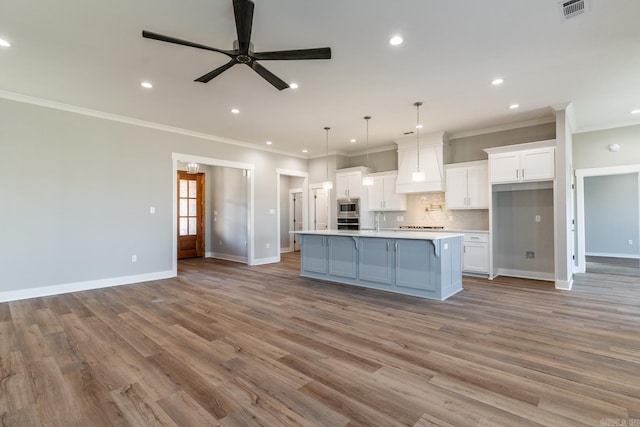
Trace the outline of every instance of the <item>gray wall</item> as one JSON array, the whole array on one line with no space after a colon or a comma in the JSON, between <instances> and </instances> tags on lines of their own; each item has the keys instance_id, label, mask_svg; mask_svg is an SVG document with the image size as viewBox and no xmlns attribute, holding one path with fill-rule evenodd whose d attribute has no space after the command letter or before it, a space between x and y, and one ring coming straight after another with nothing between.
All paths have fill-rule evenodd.
<instances>
[{"instance_id":1,"label":"gray wall","mask_svg":"<svg viewBox=\"0 0 640 427\"><path fill-rule=\"evenodd\" d=\"M573 165L575 169L605 167L640 164L640 125L617 128L576 134L573 137ZM608 147L611 143L618 143L622 149L618 152L609 152Z\"/></svg>"},{"instance_id":2,"label":"gray wall","mask_svg":"<svg viewBox=\"0 0 640 427\"><path fill-rule=\"evenodd\" d=\"M248 188L248 178L242 169L223 167L212 167L211 184L207 191L211 197L211 204L209 210L211 218L210 226L212 230L212 242L211 251L215 257L247 261L248 255L247 245L248 241L248 206L247 202Z\"/></svg>"},{"instance_id":3,"label":"gray wall","mask_svg":"<svg viewBox=\"0 0 640 427\"><path fill-rule=\"evenodd\" d=\"M267 212L276 207L276 168L306 171L306 160L134 125L4 99L0 99L0 201L1 246L0 292L166 271L172 269L172 234L173 181L171 152L177 152L224 160L255 164L255 256L257 260L276 258L276 216ZM131 263L132 254L138 255L138 263ZM151 206L156 208L155 216L148 213Z\"/></svg>"},{"instance_id":4,"label":"gray wall","mask_svg":"<svg viewBox=\"0 0 640 427\"><path fill-rule=\"evenodd\" d=\"M501 191L494 193L494 264L498 268L554 274L554 232L553 189L537 189L535 190ZM526 251L533 251L536 259L526 259ZM541 222L535 223L535 215L541 215Z\"/></svg>"},{"instance_id":5,"label":"gray wall","mask_svg":"<svg viewBox=\"0 0 640 427\"><path fill-rule=\"evenodd\" d=\"M624 255L637 257L640 253L639 238L640 232L639 225L640 219L638 191L638 174L625 174L620 175L585 177L584 182L585 210L585 246L586 254L608 254L612 256ZM627 244L629 240L633 241L632 245Z\"/></svg>"},{"instance_id":6,"label":"gray wall","mask_svg":"<svg viewBox=\"0 0 640 427\"><path fill-rule=\"evenodd\" d=\"M553 139L556 137L556 126L554 122L502 131L457 138L451 138L449 143L448 154L446 151L444 157L450 163L456 163L479 160L486 160L489 156L482 150L487 148Z\"/></svg>"},{"instance_id":7,"label":"gray wall","mask_svg":"<svg viewBox=\"0 0 640 427\"><path fill-rule=\"evenodd\" d=\"M396 148L391 150L384 151L369 154L369 168L374 172L380 172L397 170L398 166L398 157ZM355 167L360 166L367 167L367 158L366 154L363 154L350 157L350 163L349 167Z\"/></svg>"}]
</instances>

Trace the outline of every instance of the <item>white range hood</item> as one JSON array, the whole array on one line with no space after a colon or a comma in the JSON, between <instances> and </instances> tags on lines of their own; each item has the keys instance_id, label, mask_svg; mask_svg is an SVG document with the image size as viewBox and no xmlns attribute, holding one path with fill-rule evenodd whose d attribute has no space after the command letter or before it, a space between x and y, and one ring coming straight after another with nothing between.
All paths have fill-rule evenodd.
<instances>
[{"instance_id":1,"label":"white range hood","mask_svg":"<svg viewBox=\"0 0 640 427\"><path fill-rule=\"evenodd\" d=\"M443 159L444 147L448 142L447 134L443 131L420 135L420 146L419 150L420 162L420 168L425 173L426 177L425 181L419 182L412 181L412 174L416 169L418 165L417 145L416 136L412 135L400 138L395 141L398 147L398 175L396 183L396 193L409 193L440 192L445 190L444 173L444 161Z\"/></svg>"}]
</instances>

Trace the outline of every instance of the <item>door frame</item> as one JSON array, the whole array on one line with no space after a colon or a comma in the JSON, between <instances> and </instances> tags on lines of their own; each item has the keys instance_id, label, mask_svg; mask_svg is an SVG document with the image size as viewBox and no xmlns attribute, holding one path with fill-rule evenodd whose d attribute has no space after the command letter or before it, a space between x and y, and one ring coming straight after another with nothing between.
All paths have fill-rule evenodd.
<instances>
[{"instance_id":1,"label":"door frame","mask_svg":"<svg viewBox=\"0 0 640 427\"><path fill-rule=\"evenodd\" d=\"M323 190L323 183L315 183L313 184L309 184L308 189L309 189L308 194L309 196L307 200L307 205L309 208L309 221L308 223L311 227L311 218L312 216L310 211L313 202L313 198L311 196L315 190ZM331 204L332 206L331 197L331 190L324 190L327 191L327 228L331 230ZM313 218L315 223L316 220L315 215ZM333 203L335 206L335 199Z\"/></svg>"},{"instance_id":2,"label":"door frame","mask_svg":"<svg viewBox=\"0 0 640 427\"><path fill-rule=\"evenodd\" d=\"M627 165L623 166L618 166L594 168L575 169L576 182L576 202L577 248L576 259L577 263L573 266L576 273L586 273L586 247L585 212L584 178L594 176L620 175L625 174L638 173L640 178L640 165ZM637 238L640 240L640 236Z\"/></svg>"},{"instance_id":3,"label":"door frame","mask_svg":"<svg viewBox=\"0 0 640 427\"><path fill-rule=\"evenodd\" d=\"M303 196L303 201L308 199L309 192L308 189L308 172L307 172L277 168L276 173L276 193L277 191L276 198L277 201L276 206L276 235L277 237L276 242L277 262L281 262L281 210L280 206L281 188L281 176L286 176L299 177L303 178L302 190ZM303 227L309 223L308 208L307 204L303 202Z\"/></svg>"},{"instance_id":4,"label":"door frame","mask_svg":"<svg viewBox=\"0 0 640 427\"><path fill-rule=\"evenodd\" d=\"M177 183L178 162L182 162L187 163L191 162L205 165L226 167L247 170L248 185L247 198L247 231L248 253L248 265L254 265L255 261L254 244L254 178L255 164L236 162L219 159L172 152L172 223L172 243L172 266L173 274L177 277L177 237L177 213L178 215L177 196L178 192Z\"/></svg>"}]
</instances>

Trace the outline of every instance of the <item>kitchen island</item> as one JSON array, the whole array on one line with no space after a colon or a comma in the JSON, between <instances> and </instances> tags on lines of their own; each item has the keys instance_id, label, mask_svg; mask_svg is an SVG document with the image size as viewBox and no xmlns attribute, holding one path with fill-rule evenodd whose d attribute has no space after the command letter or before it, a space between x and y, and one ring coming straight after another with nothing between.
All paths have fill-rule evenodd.
<instances>
[{"instance_id":1,"label":"kitchen island","mask_svg":"<svg viewBox=\"0 0 640 427\"><path fill-rule=\"evenodd\" d=\"M301 276L365 287L438 300L443 300L462 290L462 233L373 231L323 230L321 231L295 231L300 236L301 250Z\"/></svg>"}]
</instances>

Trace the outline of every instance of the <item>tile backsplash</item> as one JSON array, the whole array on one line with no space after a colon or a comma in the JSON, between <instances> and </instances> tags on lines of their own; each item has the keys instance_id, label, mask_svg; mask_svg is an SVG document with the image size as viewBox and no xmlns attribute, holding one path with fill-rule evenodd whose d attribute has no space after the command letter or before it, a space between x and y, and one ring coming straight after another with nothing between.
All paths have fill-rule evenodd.
<instances>
[{"instance_id":1,"label":"tile backsplash","mask_svg":"<svg viewBox=\"0 0 640 427\"><path fill-rule=\"evenodd\" d=\"M430 192L432 193L411 194L407 194L407 210L403 212L386 212L380 224L381 228L395 228L402 225L421 226L442 226L446 229L459 230L488 230L489 226L489 220L488 209L456 210L447 210L445 203L445 192ZM403 217L403 221L398 221L398 216Z\"/></svg>"}]
</instances>

